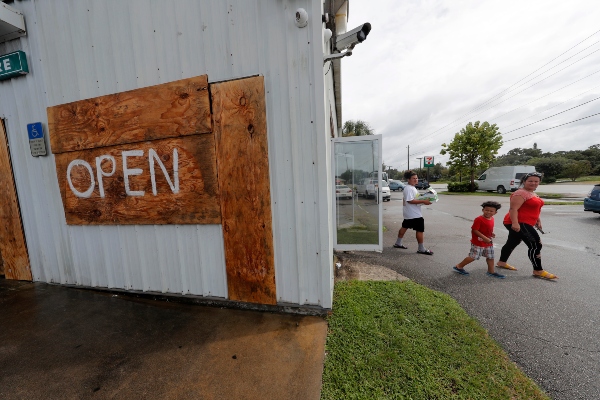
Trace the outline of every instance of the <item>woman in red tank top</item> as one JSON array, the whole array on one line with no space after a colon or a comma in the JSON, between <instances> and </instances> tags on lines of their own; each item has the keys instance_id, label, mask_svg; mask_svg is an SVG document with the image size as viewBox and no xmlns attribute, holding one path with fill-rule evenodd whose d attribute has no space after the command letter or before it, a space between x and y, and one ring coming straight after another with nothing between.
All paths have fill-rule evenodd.
<instances>
[{"instance_id":1,"label":"woman in red tank top","mask_svg":"<svg viewBox=\"0 0 600 400\"><path fill-rule=\"evenodd\" d=\"M497 267L503 268L511 270L517 270L506 262L512 252L521 242L525 242L528 248L528 256L533 266L533 276L546 279L553 280L557 279L557 276L546 271L542 268L541 257L541 252L542 244L539 236L535 228L537 228L541 231L542 226L540 218L541 209L545 202L534 193L540 183L542 175L536 172L525 174L521 180L521 187L511 195L509 212L506 215L503 222L509 233L506 244L502 247L499 261Z\"/></svg>"}]
</instances>

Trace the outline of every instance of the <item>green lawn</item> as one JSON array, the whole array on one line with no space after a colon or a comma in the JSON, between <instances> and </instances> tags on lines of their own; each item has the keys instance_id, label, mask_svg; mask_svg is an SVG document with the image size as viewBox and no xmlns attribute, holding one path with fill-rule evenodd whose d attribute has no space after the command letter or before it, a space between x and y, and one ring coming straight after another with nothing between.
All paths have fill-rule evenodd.
<instances>
[{"instance_id":1,"label":"green lawn","mask_svg":"<svg viewBox=\"0 0 600 400\"><path fill-rule=\"evenodd\" d=\"M379 238L377 229L371 230L354 228L352 229L337 229L337 240L338 244L379 244Z\"/></svg>"},{"instance_id":2,"label":"green lawn","mask_svg":"<svg viewBox=\"0 0 600 400\"><path fill-rule=\"evenodd\" d=\"M450 195L461 196L459 195L468 196L493 196L510 197L510 193L501 194L495 193L491 193L483 191L479 191L475 192L438 192L438 195ZM546 199L558 199L563 198L563 194L551 193L537 193L541 198ZM558 205L583 205L583 201L553 201L547 204Z\"/></svg>"},{"instance_id":3,"label":"green lawn","mask_svg":"<svg viewBox=\"0 0 600 400\"><path fill-rule=\"evenodd\" d=\"M335 283L333 313L328 317L329 331L326 347L326 356L321 399L549 399L543 392L510 361L506 354L478 323L468 315L451 297L410 281L404 282L351 281Z\"/></svg>"}]
</instances>

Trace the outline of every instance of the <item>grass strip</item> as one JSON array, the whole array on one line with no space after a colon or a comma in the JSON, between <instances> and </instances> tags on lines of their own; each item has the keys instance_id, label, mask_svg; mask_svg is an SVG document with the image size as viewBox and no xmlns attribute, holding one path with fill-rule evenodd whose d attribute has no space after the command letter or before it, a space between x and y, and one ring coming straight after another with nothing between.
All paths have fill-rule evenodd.
<instances>
[{"instance_id":1,"label":"grass strip","mask_svg":"<svg viewBox=\"0 0 600 400\"><path fill-rule=\"evenodd\" d=\"M511 193L499 194L494 192L494 193L478 191L476 192L449 192L445 191L443 192L438 192L438 195L463 196L491 196L510 197ZM560 199L565 198L565 194L553 193L537 193L540 198L547 199ZM546 204L561 205L581 205L584 203L581 201L553 201Z\"/></svg>"},{"instance_id":2,"label":"grass strip","mask_svg":"<svg viewBox=\"0 0 600 400\"><path fill-rule=\"evenodd\" d=\"M493 196L510 197L510 192L504 194L500 194L495 192L487 192L483 191L469 192L458 192L438 191L438 195L453 195L474 196Z\"/></svg>"},{"instance_id":3,"label":"grass strip","mask_svg":"<svg viewBox=\"0 0 600 400\"><path fill-rule=\"evenodd\" d=\"M477 322L473 319L449 296L429 289L413 282L348 281L335 283L333 313L328 317L329 329L326 347L327 355L325 361L321 399L549 399L507 356L507 355Z\"/></svg>"}]
</instances>

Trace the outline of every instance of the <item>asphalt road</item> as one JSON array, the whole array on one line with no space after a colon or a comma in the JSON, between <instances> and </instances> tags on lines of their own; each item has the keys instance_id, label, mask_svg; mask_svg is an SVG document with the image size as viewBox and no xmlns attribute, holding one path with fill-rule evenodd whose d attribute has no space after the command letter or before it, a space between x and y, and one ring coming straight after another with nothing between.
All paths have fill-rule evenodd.
<instances>
[{"instance_id":1,"label":"asphalt road","mask_svg":"<svg viewBox=\"0 0 600 400\"><path fill-rule=\"evenodd\" d=\"M479 260L466 267L472 274L467 277L454 273L451 268L466 256L469 250L470 228L473 219L481 213L480 204L486 200L498 200L503 206L496 216L496 259L508 233L501 223L504 215L508 210L508 198L485 196L441 196L440 201L429 206L423 206L426 227L424 244L434 252L433 256L416 254L417 244L412 230L406 234L404 242L408 250L392 248L402 221L402 192L392 192L392 201L384 203L384 224L386 228L383 253L365 252L354 252L342 255L371 264L385 266L423 285L450 295L458 301L468 313L479 321L517 364L554 399L600 399L600 215L583 211L583 206L569 206L547 205L543 208L542 221L544 230L542 256L544 268L561 278L555 282L532 278L532 268L527 256L526 246L522 243L514 252L509 260L519 271L499 270L508 277L503 280L486 276L485 260Z\"/></svg>"}]
</instances>

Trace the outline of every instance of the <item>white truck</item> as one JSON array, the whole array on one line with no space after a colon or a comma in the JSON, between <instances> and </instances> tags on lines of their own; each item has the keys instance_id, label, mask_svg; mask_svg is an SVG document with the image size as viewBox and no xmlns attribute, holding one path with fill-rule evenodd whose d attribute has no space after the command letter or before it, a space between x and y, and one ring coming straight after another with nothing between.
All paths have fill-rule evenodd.
<instances>
[{"instance_id":1,"label":"white truck","mask_svg":"<svg viewBox=\"0 0 600 400\"><path fill-rule=\"evenodd\" d=\"M530 172L535 172L535 166L518 165L514 166L493 167L488 169L475 181L478 185L478 190L495 191L501 194L505 193L509 190L514 192L519 186L521 177Z\"/></svg>"}]
</instances>

